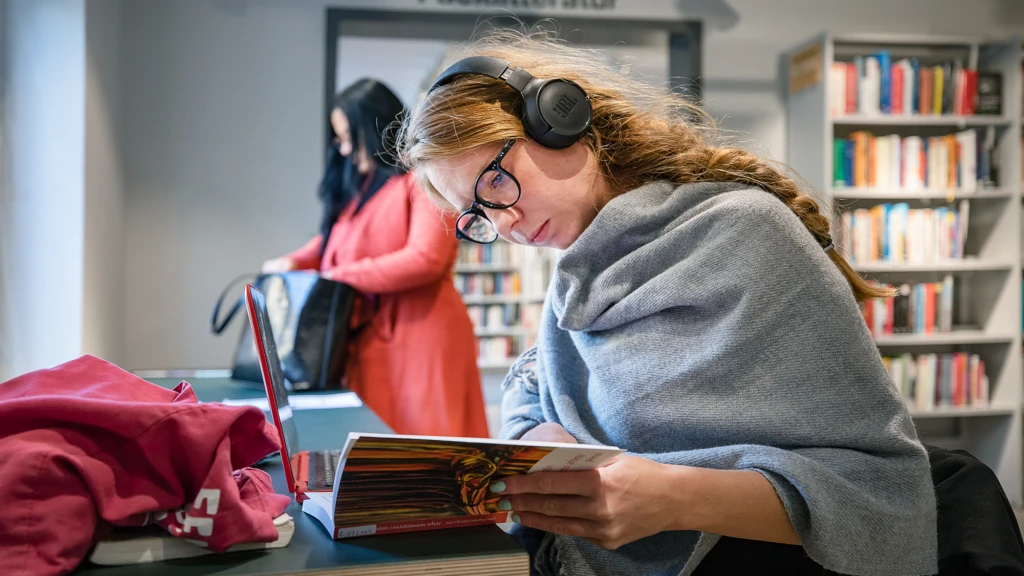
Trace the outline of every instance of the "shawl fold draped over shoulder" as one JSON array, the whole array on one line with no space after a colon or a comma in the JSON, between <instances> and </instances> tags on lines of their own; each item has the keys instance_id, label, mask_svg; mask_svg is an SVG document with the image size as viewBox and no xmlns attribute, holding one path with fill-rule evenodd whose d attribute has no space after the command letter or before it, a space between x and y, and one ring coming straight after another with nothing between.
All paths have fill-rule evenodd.
<instances>
[{"instance_id":1,"label":"shawl fold draped over shoulder","mask_svg":"<svg viewBox=\"0 0 1024 576\"><path fill-rule=\"evenodd\" d=\"M505 382L502 437L516 438L540 422L558 422L582 443L613 445L658 462L707 468L757 470L773 485L811 558L828 569L845 574L929 574L937 572L936 508L928 461L903 401L893 386L845 279L794 213L771 193L738 185L652 183L613 199L562 257L547 296L538 339L535 374L524 377L513 370ZM719 538L715 535L677 531L660 533L609 552L577 538L548 535L537 563L564 574L689 574Z\"/></svg>"}]
</instances>

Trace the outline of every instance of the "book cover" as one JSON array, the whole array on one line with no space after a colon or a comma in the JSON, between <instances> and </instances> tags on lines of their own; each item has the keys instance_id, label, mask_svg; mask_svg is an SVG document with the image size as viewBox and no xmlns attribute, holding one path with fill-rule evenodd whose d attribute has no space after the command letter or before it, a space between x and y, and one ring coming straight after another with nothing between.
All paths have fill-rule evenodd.
<instances>
[{"instance_id":1,"label":"book cover","mask_svg":"<svg viewBox=\"0 0 1024 576\"><path fill-rule=\"evenodd\" d=\"M969 375L968 393L970 397L969 402L972 405L980 405L980 400L979 395L980 389L979 367L980 357L976 354L971 354L969 360L968 377Z\"/></svg>"},{"instance_id":2,"label":"book cover","mask_svg":"<svg viewBox=\"0 0 1024 576\"><path fill-rule=\"evenodd\" d=\"M936 307L936 283L928 283L924 285L925 291L925 309L924 316L925 328L924 332L927 334L933 334L935 331Z\"/></svg>"},{"instance_id":3,"label":"book cover","mask_svg":"<svg viewBox=\"0 0 1024 576\"><path fill-rule=\"evenodd\" d=\"M945 83L947 79L944 76L944 70L943 66L932 66L933 76L932 109L933 114L940 115L944 113L943 104L943 99Z\"/></svg>"},{"instance_id":4,"label":"book cover","mask_svg":"<svg viewBox=\"0 0 1024 576\"><path fill-rule=\"evenodd\" d=\"M876 56L878 62L879 72L879 108L882 114L892 114L892 72L891 59L888 51L882 49Z\"/></svg>"},{"instance_id":5,"label":"book cover","mask_svg":"<svg viewBox=\"0 0 1024 576\"><path fill-rule=\"evenodd\" d=\"M929 377L929 373L931 369L930 355L926 354L918 355L917 368L917 374L915 392L915 401L917 409L922 411L930 409L933 405L929 395L934 393L930 385L932 381Z\"/></svg>"},{"instance_id":6,"label":"book cover","mask_svg":"<svg viewBox=\"0 0 1024 576\"><path fill-rule=\"evenodd\" d=\"M942 106L944 114L954 114L955 112L953 108L954 104L955 82L957 76L953 62L947 62L942 65L944 82L941 98Z\"/></svg>"},{"instance_id":7,"label":"book cover","mask_svg":"<svg viewBox=\"0 0 1024 576\"><path fill-rule=\"evenodd\" d=\"M859 87L859 75L857 65L853 63L846 63L846 78L844 83L846 92L845 109L845 114L856 114L859 109L858 95Z\"/></svg>"},{"instance_id":8,"label":"book cover","mask_svg":"<svg viewBox=\"0 0 1024 576\"><path fill-rule=\"evenodd\" d=\"M889 335L894 334L895 314L895 301L894 297L887 297L885 300L885 323L883 329L883 333Z\"/></svg>"},{"instance_id":9,"label":"book cover","mask_svg":"<svg viewBox=\"0 0 1024 576\"><path fill-rule=\"evenodd\" d=\"M853 83L856 99L856 112L863 114L866 112L866 106L864 96L865 72L865 60L863 56L857 55L853 59L852 67L855 72L856 82Z\"/></svg>"},{"instance_id":10,"label":"book cover","mask_svg":"<svg viewBox=\"0 0 1024 576\"><path fill-rule=\"evenodd\" d=\"M933 113L933 93L934 71L932 67L923 66L919 70L919 82L920 84L918 92L919 98L918 107L919 113L925 115Z\"/></svg>"},{"instance_id":11,"label":"book cover","mask_svg":"<svg viewBox=\"0 0 1024 576\"><path fill-rule=\"evenodd\" d=\"M956 133L956 137L958 144L957 148L959 172L958 178L960 191L969 193L973 193L977 191L977 185L978 181L977 174L976 158L977 144L977 134L975 130L970 129Z\"/></svg>"},{"instance_id":12,"label":"book cover","mask_svg":"<svg viewBox=\"0 0 1024 576\"><path fill-rule=\"evenodd\" d=\"M893 64L891 71L891 113L895 115L901 115L906 113L904 106L904 91L905 60L901 60Z\"/></svg>"},{"instance_id":13,"label":"book cover","mask_svg":"<svg viewBox=\"0 0 1024 576\"><path fill-rule=\"evenodd\" d=\"M829 81L830 116L837 117L845 115L847 107L846 101L847 97L846 89L847 67L846 63L837 62L833 62L830 68Z\"/></svg>"},{"instance_id":14,"label":"book cover","mask_svg":"<svg viewBox=\"0 0 1024 576\"><path fill-rule=\"evenodd\" d=\"M909 299L910 289L909 284L902 284L899 288L898 292L894 299L894 321L893 332L897 334L907 333L909 325L910 305Z\"/></svg>"},{"instance_id":15,"label":"book cover","mask_svg":"<svg viewBox=\"0 0 1024 576\"><path fill-rule=\"evenodd\" d=\"M965 85L962 69L955 69L953 73L954 74L953 113L956 114L961 115L965 114L963 104L965 99L963 97L962 92Z\"/></svg>"},{"instance_id":16,"label":"book cover","mask_svg":"<svg viewBox=\"0 0 1024 576\"><path fill-rule=\"evenodd\" d=\"M944 160L944 168L945 174L943 175L946 182L946 187L951 189L957 187L958 179L957 170L958 148L958 142L955 135L951 134L945 136L945 149L946 157Z\"/></svg>"},{"instance_id":17,"label":"book cover","mask_svg":"<svg viewBox=\"0 0 1024 576\"><path fill-rule=\"evenodd\" d=\"M990 399L990 395L989 380L985 372L985 365L984 361L979 359L977 371L979 384L978 385L977 404L980 406L988 406Z\"/></svg>"},{"instance_id":18,"label":"book cover","mask_svg":"<svg viewBox=\"0 0 1024 576\"><path fill-rule=\"evenodd\" d=\"M902 139L903 154L903 168L901 178L901 182L902 186L909 190L919 190L924 187L924 180L922 176L922 164L921 160L923 143L920 136L910 136Z\"/></svg>"},{"instance_id":19,"label":"book cover","mask_svg":"<svg viewBox=\"0 0 1024 576\"><path fill-rule=\"evenodd\" d=\"M88 559L95 564L105 566L138 564L196 557L214 553L193 541L173 536L164 529L154 525L136 528L122 527L116 528L98 540ZM294 533L294 520L287 514L283 514L274 519L274 525L278 532L278 539L272 542L257 542L236 544L223 553L271 549L287 546L290 542Z\"/></svg>"},{"instance_id":20,"label":"book cover","mask_svg":"<svg viewBox=\"0 0 1024 576\"><path fill-rule=\"evenodd\" d=\"M939 355L935 353L927 354L928 360L928 370L926 376L928 380L926 400L929 409L933 409L938 405L939 383Z\"/></svg>"},{"instance_id":21,"label":"book cover","mask_svg":"<svg viewBox=\"0 0 1024 576\"><path fill-rule=\"evenodd\" d=\"M867 131L858 131L851 134L854 145L853 170L853 178L854 186L860 188L864 188L868 186L869 167L869 139L871 136Z\"/></svg>"},{"instance_id":22,"label":"book cover","mask_svg":"<svg viewBox=\"0 0 1024 576\"><path fill-rule=\"evenodd\" d=\"M864 59L864 74L861 85L861 112L867 115L876 115L880 113L881 70L878 56L869 56Z\"/></svg>"},{"instance_id":23,"label":"book cover","mask_svg":"<svg viewBox=\"0 0 1024 576\"><path fill-rule=\"evenodd\" d=\"M997 72L979 72L977 76L977 85L976 114L1002 115L1002 74Z\"/></svg>"},{"instance_id":24,"label":"book cover","mask_svg":"<svg viewBox=\"0 0 1024 576\"><path fill-rule=\"evenodd\" d=\"M833 188L842 188L846 186L846 178L845 171L846 141L842 139L835 139L833 153Z\"/></svg>"},{"instance_id":25,"label":"book cover","mask_svg":"<svg viewBox=\"0 0 1024 576\"><path fill-rule=\"evenodd\" d=\"M597 468L623 451L615 447L502 440L350 433L338 467L333 493L309 493L302 510L317 518L336 539L368 535L429 530L506 522L507 513L497 506L504 497L490 490L492 483L509 476L550 470L575 471Z\"/></svg>"},{"instance_id":26,"label":"book cover","mask_svg":"<svg viewBox=\"0 0 1024 576\"><path fill-rule=\"evenodd\" d=\"M910 58L907 67L908 89L905 90L906 94L905 108L909 114L921 114L920 104L920 66L917 58Z\"/></svg>"},{"instance_id":27,"label":"book cover","mask_svg":"<svg viewBox=\"0 0 1024 576\"><path fill-rule=\"evenodd\" d=\"M855 165L855 152L856 148L854 139L847 139L844 146L844 152L845 156L844 161L844 174L847 188L856 186L854 169Z\"/></svg>"},{"instance_id":28,"label":"book cover","mask_svg":"<svg viewBox=\"0 0 1024 576\"><path fill-rule=\"evenodd\" d=\"M890 147L891 157L889 165L890 167L890 180L889 185L896 189L900 188L902 181L902 167L903 163L902 144L902 138L898 135L890 135Z\"/></svg>"},{"instance_id":29,"label":"book cover","mask_svg":"<svg viewBox=\"0 0 1024 576\"><path fill-rule=\"evenodd\" d=\"M879 138L868 137L868 158L867 181L867 186L874 188L879 185L878 179L879 173Z\"/></svg>"},{"instance_id":30,"label":"book cover","mask_svg":"<svg viewBox=\"0 0 1024 576\"><path fill-rule=\"evenodd\" d=\"M975 115L977 108L977 96L978 74L976 70L965 70L964 106L965 110L965 115Z\"/></svg>"},{"instance_id":31,"label":"book cover","mask_svg":"<svg viewBox=\"0 0 1024 576\"><path fill-rule=\"evenodd\" d=\"M953 400L955 406L963 406L967 405L966 381L965 377L967 367L966 354L961 352L955 354L954 360L955 364L954 371L955 375L954 396Z\"/></svg>"}]
</instances>

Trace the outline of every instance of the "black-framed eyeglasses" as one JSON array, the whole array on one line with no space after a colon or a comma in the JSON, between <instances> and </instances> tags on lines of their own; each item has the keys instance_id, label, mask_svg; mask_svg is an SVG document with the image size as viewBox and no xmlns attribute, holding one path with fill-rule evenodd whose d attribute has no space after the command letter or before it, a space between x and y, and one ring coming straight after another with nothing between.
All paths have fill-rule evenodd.
<instances>
[{"instance_id":1,"label":"black-framed eyeglasses","mask_svg":"<svg viewBox=\"0 0 1024 576\"><path fill-rule=\"evenodd\" d=\"M498 233L493 223L482 210L481 206L493 209L506 209L514 205L520 198L521 188L515 177L501 166L501 162L515 143L516 139L510 139L503 147L491 163L487 165L477 178L474 189L474 202L469 208L461 213L456 224L456 237L482 244L493 243L498 237Z\"/></svg>"}]
</instances>

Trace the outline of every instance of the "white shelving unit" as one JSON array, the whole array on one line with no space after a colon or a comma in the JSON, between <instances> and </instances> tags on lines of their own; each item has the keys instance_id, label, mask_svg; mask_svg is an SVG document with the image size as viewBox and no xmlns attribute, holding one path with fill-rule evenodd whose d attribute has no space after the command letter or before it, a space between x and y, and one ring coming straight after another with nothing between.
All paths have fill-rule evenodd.
<instances>
[{"instance_id":1,"label":"white shelving unit","mask_svg":"<svg viewBox=\"0 0 1024 576\"><path fill-rule=\"evenodd\" d=\"M981 126L1009 126L1012 122L1008 116L985 116L981 115L973 116L942 115L905 116L869 115L851 115L832 118L832 124L836 126L850 125L859 127L870 126L929 126L952 127Z\"/></svg>"},{"instance_id":2,"label":"white shelving unit","mask_svg":"<svg viewBox=\"0 0 1024 576\"><path fill-rule=\"evenodd\" d=\"M893 201L916 200L926 201L933 200L944 201L949 198L981 200L990 199L1003 199L1016 196L1016 192L1009 189L983 189L973 193L967 193L962 191L916 190L855 188L836 188L828 190L829 197L838 200L870 200Z\"/></svg>"},{"instance_id":3,"label":"white shelving unit","mask_svg":"<svg viewBox=\"0 0 1024 576\"><path fill-rule=\"evenodd\" d=\"M858 264L853 265L856 271L866 274L871 273L943 273L993 271L1008 271L1014 268L1015 264L1011 262L981 259L963 259L942 261L933 263L917 264L886 262L877 262Z\"/></svg>"},{"instance_id":4,"label":"white shelving unit","mask_svg":"<svg viewBox=\"0 0 1024 576\"><path fill-rule=\"evenodd\" d=\"M882 354L968 352L982 356L990 382L990 403L985 406L947 407L910 411L923 443L966 450L993 468L1013 505L1022 505L1022 401L1024 389L1021 348L1021 120L1021 78L1022 46L1020 40L990 41L968 38L886 35L836 36L822 33L781 56L780 70L787 107L787 163L818 192L827 214L893 202L907 202L913 208L944 206L949 198L970 200L970 212L964 260L918 265L877 262L856 264L854 268L868 277L885 282L935 281L950 273L955 277L954 331L948 333L887 335L875 338ZM850 61L855 55L869 55L887 49L894 62L901 58L918 58L922 64L960 57L969 68L1002 73L1002 114L994 116L916 115L843 115L831 118L829 74L833 61ZM942 190L865 189L833 186L834 138L845 138L857 130L867 130L876 135L935 136L974 127L981 133L994 129L999 173L997 187L970 193ZM808 73L818 78L790 87L790 64L794 55L800 55Z\"/></svg>"}]
</instances>

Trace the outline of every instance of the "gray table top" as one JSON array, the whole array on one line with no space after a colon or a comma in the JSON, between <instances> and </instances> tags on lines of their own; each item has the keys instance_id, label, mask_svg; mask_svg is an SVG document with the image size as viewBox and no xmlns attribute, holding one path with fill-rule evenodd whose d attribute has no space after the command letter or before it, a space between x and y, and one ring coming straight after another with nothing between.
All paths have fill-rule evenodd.
<instances>
[{"instance_id":1,"label":"gray table top","mask_svg":"<svg viewBox=\"0 0 1024 576\"><path fill-rule=\"evenodd\" d=\"M288 547L273 550L210 555L195 558L117 567L98 567L86 561L75 574L94 576L166 576L184 574L191 576L220 575L247 575L324 574L350 567L403 561L434 560L471 556L478 557L525 554L511 538L496 526L473 527L366 537L337 541L332 539L320 523L302 512L299 504L293 501L286 512L295 519L295 533ZM391 430L366 406L355 408L296 410L294 415L303 449L312 450L341 449L350 431L387 433ZM235 399L260 397L266 395L260 387L223 378L187 378L201 401L219 401L229 397ZM274 458L261 467L271 475L276 492L288 494L280 458ZM152 382L168 388L176 386L181 379L151 378Z\"/></svg>"}]
</instances>

